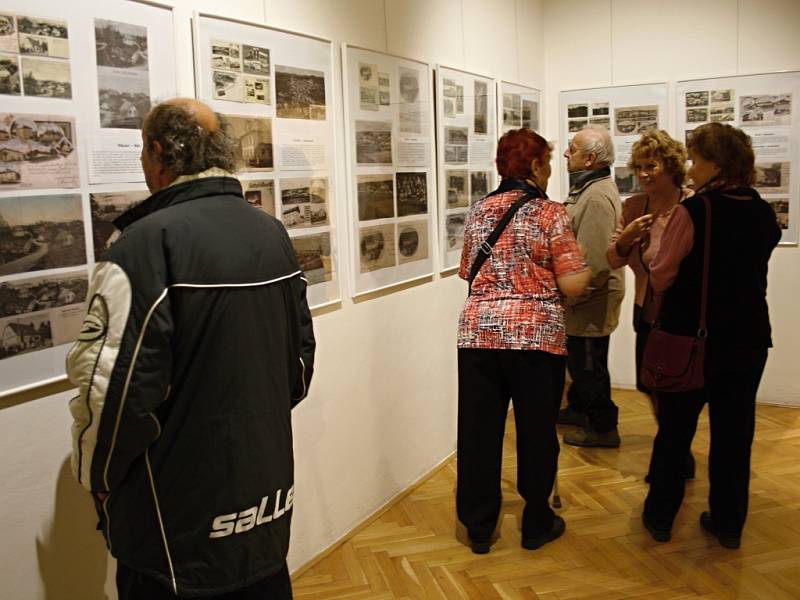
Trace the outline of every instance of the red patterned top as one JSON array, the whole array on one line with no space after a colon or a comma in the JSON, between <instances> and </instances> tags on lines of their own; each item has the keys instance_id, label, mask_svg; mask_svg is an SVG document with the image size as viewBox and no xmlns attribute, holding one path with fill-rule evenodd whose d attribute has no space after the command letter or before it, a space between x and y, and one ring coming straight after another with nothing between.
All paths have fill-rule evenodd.
<instances>
[{"instance_id":1,"label":"red patterned top","mask_svg":"<svg viewBox=\"0 0 800 600\"><path fill-rule=\"evenodd\" d=\"M588 268L578 248L565 208L559 202L538 198L524 204L509 223L476 276L460 317L458 339L458 348L539 350L559 355L566 355L566 341L563 298L556 284L556 277L582 272ZM466 220L459 276L467 281L478 250L508 209L524 193L518 189L489 196L473 204Z\"/></svg>"}]
</instances>

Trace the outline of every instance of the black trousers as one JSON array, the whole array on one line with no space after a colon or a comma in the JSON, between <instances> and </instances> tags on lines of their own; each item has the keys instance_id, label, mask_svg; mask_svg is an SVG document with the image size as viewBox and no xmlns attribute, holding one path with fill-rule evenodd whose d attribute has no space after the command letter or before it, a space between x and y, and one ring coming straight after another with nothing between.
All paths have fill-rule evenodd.
<instances>
[{"instance_id":1,"label":"black trousers","mask_svg":"<svg viewBox=\"0 0 800 600\"><path fill-rule=\"evenodd\" d=\"M180 597L155 580L141 574L118 562L116 578L119 600L173 600ZM244 588L224 594L203 597L207 600L292 600L291 582L287 566L285 563L283 568L276 573Z\"/></svg>"},{"instance_id":2,"label":"black trousers","mask_svg":"<svg viewBox=\"0 0 800 600\"><path fill-rule=\"evenodd\" d=\"M642 308L634 303L634 329L636 333L635 342L635 357L636 379L636 390L652 396L651 391L641 382L641 370L643 359L644 351L652 328L650 323L641 318Z\"/></svg>"},{"instance_id":3,"label":"black trousers","mask_svg":"<svg viewBox=\"0 0 800 600\"><path fill-rule=\"evenodd\" d=\"M715 364L711 348L707 356L705 378L707 383L703 389L685 393L659 393L658 432L654 441L651 463L651 484L645 503L644 512L652 524L659 529L670 529L681 505L685 490L684 469L691 442L696 430L698 418L704 404L708 402L711 440L709 456L709 507L715 526L725 535L741 536L748 509L751 448L755 426L755 401L757 391L767 358L767 348L743 348L733 352L726 352L726 360Z\"/></svg>"},{"instance_id":4,"label":"black trousers","mask_svg":"<svg viewBox=\"0 0 800 600\"><path fill-rule=\"evenodd\" d=\"M568 405L574 412L585 413L591 428L600 433L616 429L618 422L618 409L611 397L610 377L607 364L610 336L598 337L587 337L567 336L567 366L572 382L567 395Z\"/></svg>"},{"instance_id":5,"label":"black trousers","mask_svg":"<svg viewBox=\"0 0 800 600\"><path fill-rule=\"evenodd\" d=\"M509 400L513 398L517 438L517 488L525 503L522 518L522 537L531 537L551 529L554 515L548 502L555 478L559 448L555 425L564 384L564 357L540 351L475 349L458 349L459 390L458 395L458 435L457 486L456 501L458 518L466 527L471 540L480 542L489 541L498 520L502 501L500 484L503 440Z\"/></svg>"}]
</instances>

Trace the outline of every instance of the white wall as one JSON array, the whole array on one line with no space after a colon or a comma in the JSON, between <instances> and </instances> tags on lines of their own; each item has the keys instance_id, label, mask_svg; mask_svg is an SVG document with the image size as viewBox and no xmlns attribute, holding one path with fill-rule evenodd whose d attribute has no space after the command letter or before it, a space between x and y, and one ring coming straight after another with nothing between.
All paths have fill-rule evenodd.
<instances>
[{"instance_id":1,"label":"white wall","mask_svg":"<svg viewBox=\"0 0 800 600\"><path fill-rule=\"evenodd\" d=\"M796 0L655 0L648 2L637 0L544 0L545 85L546 127L549 132L558 132L558 95L561 90L666 81L670 83L670 122L674 123L675 80L800 69L800 3ZM800 248L779 246L771 259L768 292L774 344L759 391L759 402L800 405L800 379L796 376L800 350L800 320L793 302L800 290ZM611 339L610 370L615 385L633 387L635 380L633 353L634 336L631 325L632 296L629 292L624 305L620 326ZM563 197L559 178L553 178L550 192L553 197ZM628 269L627 284L633 290L633 279Z\"/></svg>"},{"instance_id":2,"label":"white wall","mask_svg":"<svg viewBox=\"0 0 800 600\"><path fill-rule=\"evenodd\" d=\"M295 411L296 490L290 565L293 570L317 555L452 453L455 443L456 362L455 341L457 318L466 290L460 279L450 276L356 303L345 298L340 306L314 318L318 342L317 369L310 396ZM175 0L179 94L193 95L190 16L194 10L255 22L482 73L542 88L543 80L542 0L227 0ZM114 597L113 560L107 558L89 500L69 475L69 392L0 410L1 489L0 494L0 596L5 600L90 600ZM342 254L339 263L345 268L351 262Z\"/></svg>"}]
</instances>

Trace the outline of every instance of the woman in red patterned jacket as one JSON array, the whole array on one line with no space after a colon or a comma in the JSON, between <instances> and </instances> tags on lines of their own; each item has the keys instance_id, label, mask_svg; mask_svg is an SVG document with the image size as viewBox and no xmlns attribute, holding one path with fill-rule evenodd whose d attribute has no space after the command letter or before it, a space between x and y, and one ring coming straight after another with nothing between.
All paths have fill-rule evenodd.
<instances>
[{"instance_id":1,"label":"woman in red patterned jacket","mask_svg":"<svg viewBox=\"0 0 800 600\"><path fill-rule=\"evenodd\" d=\"M466 526L473 553L488 553L501 507L500 476L503 438L509 399L513 398L517 435L518 491L526 502L522 517L522 547L533 550L563 534L565 523L549 507L549 497L555 478L559 448L555 426L564 383L566 348L563 297L582 294L591 276L574 237L562 204L549 200L545 192L550 175L551 146L532 130L520 129L507 132L498 143L496 163L502 180L498 189L472 205L465 224L464 241L459 276L469 281L476 256L507 211L525 195L529 197L512 217L471 282L470 292L461 314L458 337L458 370L459 376L457 512L460 521Z\"/></svg>"}]
</instances>

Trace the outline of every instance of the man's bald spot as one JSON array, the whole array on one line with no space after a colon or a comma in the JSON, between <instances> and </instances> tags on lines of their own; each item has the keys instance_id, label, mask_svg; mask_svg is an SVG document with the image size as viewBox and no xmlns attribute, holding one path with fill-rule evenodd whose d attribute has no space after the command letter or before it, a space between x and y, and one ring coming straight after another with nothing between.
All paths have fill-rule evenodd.
<instances>
[{"instance_id":1,"label":"man's bald spot","mask_svg":"<svg viewBox=\"0 0 800 600\"><path fill-rule=\"evenodd\" d=\"M202 102L192 98L174 98L164 103L182 108L191 116L198 125L210 133L213 134L217 132L219 128L219 121L215 113L209 106Z\"/></svg>"}]
</instances>

